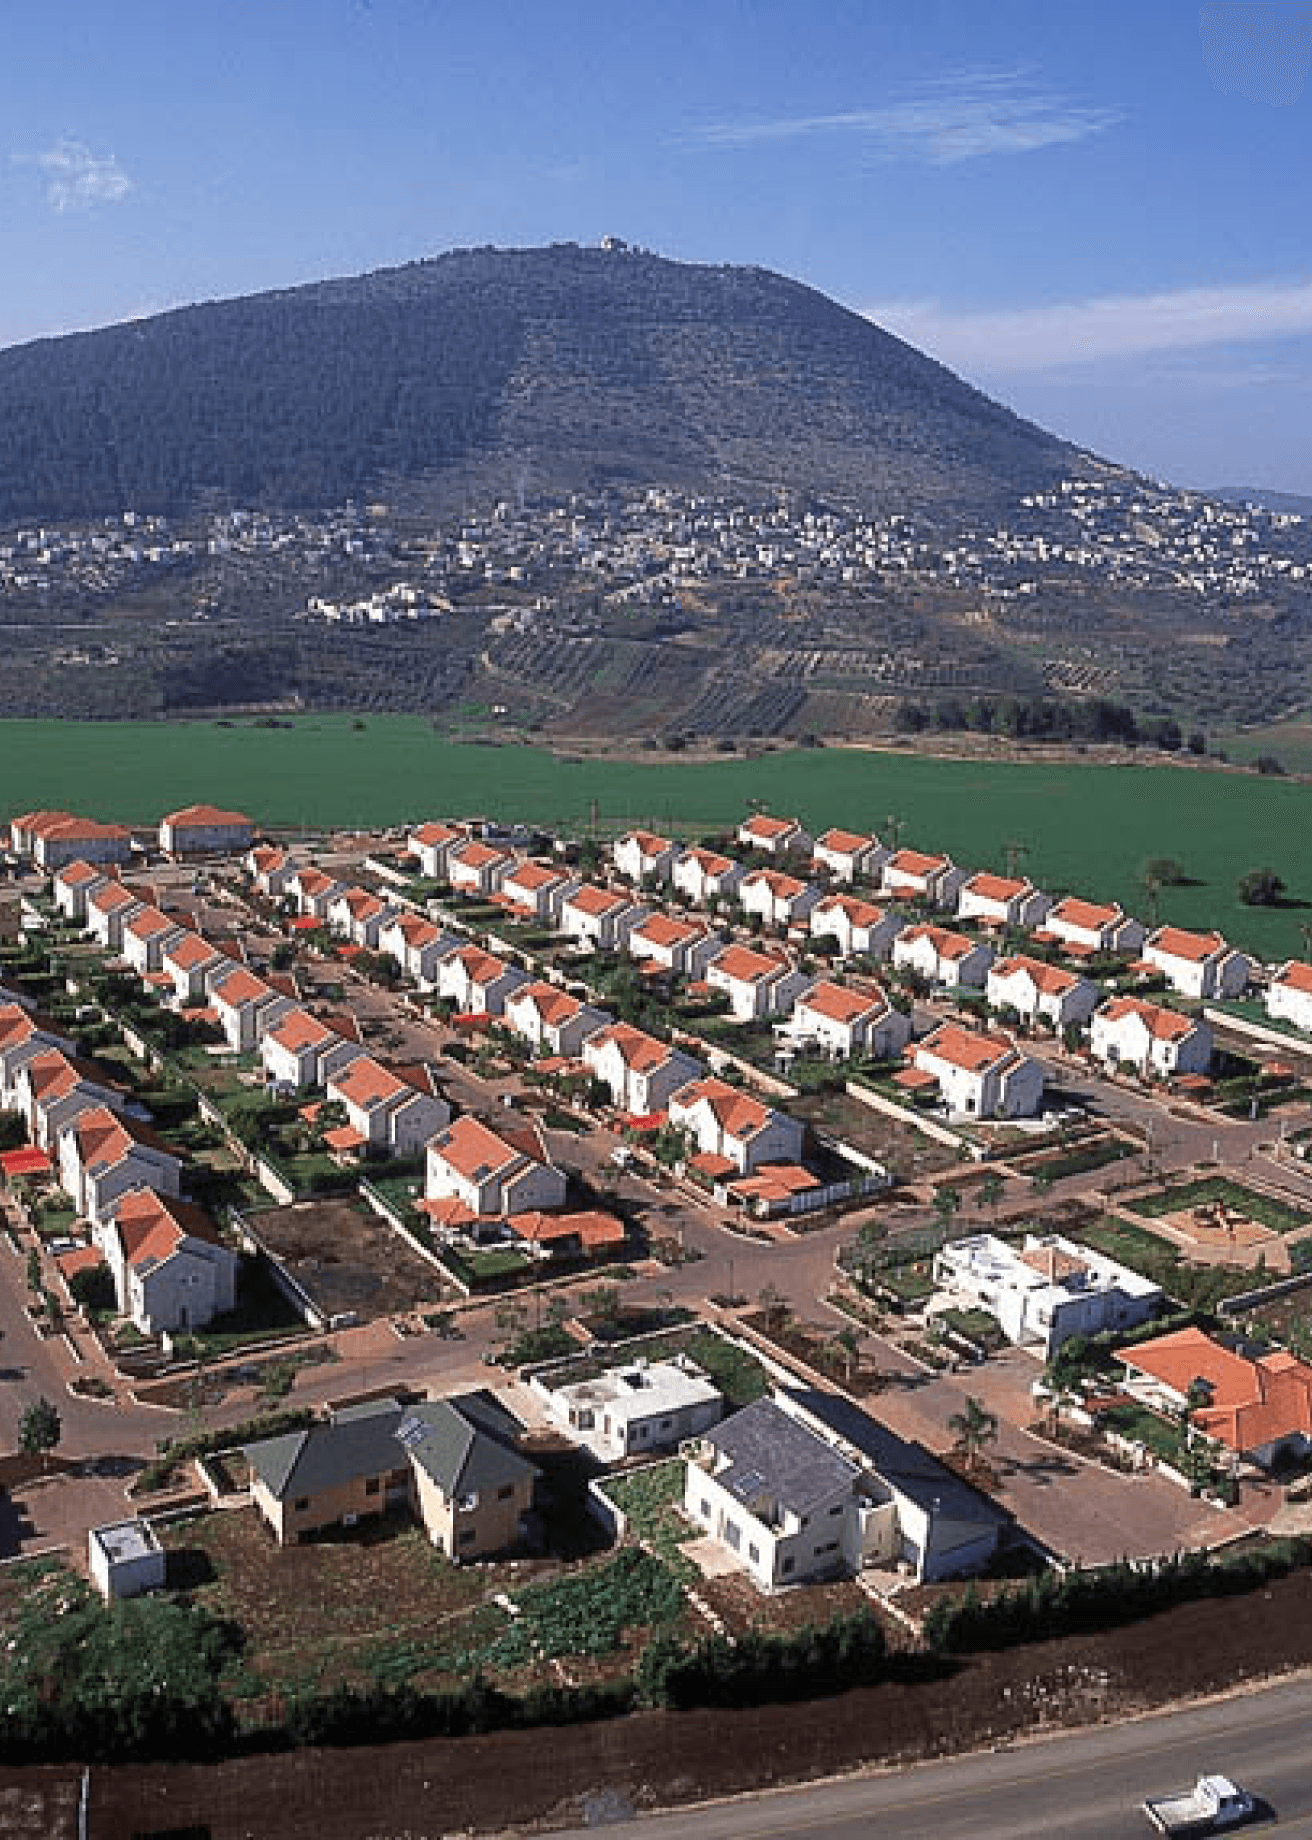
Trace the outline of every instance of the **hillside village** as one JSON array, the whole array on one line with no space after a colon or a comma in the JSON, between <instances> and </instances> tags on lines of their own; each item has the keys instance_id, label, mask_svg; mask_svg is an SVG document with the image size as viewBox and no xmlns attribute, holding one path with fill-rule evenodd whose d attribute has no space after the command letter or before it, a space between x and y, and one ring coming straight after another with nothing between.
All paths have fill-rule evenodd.
<instances>
[{"instance_id":1,"label":"hillside village","mask_svg":"<svg viewBox=\"0 0 1312 1840\"><path fill-rule=\"evenodd\" d=\"M1090 890L1065 896L901 842L754 810L732 832L691 842L637 830L604 843L449 817L383 836L262 837L244 813L193 805L148 830L61 811L29 812L11 821L9 923L0 955L0 1109L6 1354L29 1378L6 1377L1 1401L29 1456L62 1454L60 1475L14 1471L2 1525L10 1554L60 1550L110 1598L169 1585L199 1545L225 1604L266 1555L416 1528L450 1568L485 1568L511 1606L421 1650L417 1678L457 1676L472 1653L500 1654L525 1606L640 1551L672 1585L680 1625L730 1631L792 1617L800 1593L916 1631L946 1581L1159 1556L1304 1526L1312 1442L1312 963L1264 964L1227 939L1144 922ZM655 1613L642 1593L591 1653L617 1655ZM36 1391L57 1413L54 1439L30 1417Z\"/></svg>"}]
</instances>

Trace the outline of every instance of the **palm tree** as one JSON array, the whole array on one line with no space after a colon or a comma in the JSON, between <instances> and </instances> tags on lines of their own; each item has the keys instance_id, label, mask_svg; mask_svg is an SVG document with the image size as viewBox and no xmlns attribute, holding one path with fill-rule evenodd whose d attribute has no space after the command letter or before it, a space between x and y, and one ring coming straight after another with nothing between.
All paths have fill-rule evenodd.
<instances>
[{"instance_id":1,"label":"palm tree","mask_svg":"<svg viewBox=\"0 0 1312 1840\"><path fill-rule=\"evenodd\" d=\"M963 1457L967 1469L973 1471L977 1467L984 1447L998 1438L999 1422L996 1414L990 1412L979 1397L967 1396L963 1411L952 1415L948 1421L948 1428L954 1435L954 1450Z\"/></svg>"}]
</instances>

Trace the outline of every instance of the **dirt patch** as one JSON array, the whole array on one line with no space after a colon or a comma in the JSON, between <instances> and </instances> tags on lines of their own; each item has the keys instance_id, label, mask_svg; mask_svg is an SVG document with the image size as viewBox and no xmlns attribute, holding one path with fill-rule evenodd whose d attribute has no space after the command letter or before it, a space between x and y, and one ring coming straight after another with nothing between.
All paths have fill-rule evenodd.
<instances>
[{"instance_id":1,"label":"dirt patch","mask_svg":"<svg viewBox=\"0 0 1312 1840\"><path fill-rule=\"evenodd\" d=\"M442 1299L442 1276L411 1250L398 1234L370 1209L347 1201L325 1198L266 1210L249 1216L251 1226L270 1253L327 1318L353 1313L362 1321L397 1313Z\"/></svg>"},{"instance_id":2,"label":"dirt patch","mask_svg":"<svg viewBox=\"0 0 1312 1840\"><path fill-rule=\"evenodd\" d=\"M797 1117L872 1156L885 1165L900 1183L912 1183L929 1178L958 1163L959 1152L843 1093L807 1094L789 1103L789 1110Z\"/></svg>"},{"instance_id":3,"label":"dirt patch","mask_svg":"<svg viewBox=\"0 0 1312 1840\"><path fill-rule=\"evenodd\" d=\"M307 1751L203 1767L181 1765L92 1771L91 1831L128 1835L139 1828L205 1827L213 1840L265 1833L274 1807L281 1840L359 1840L379 1833L481 1831L545 1822L577 1824L598 1797L635 1810L742 1792L867 1764L944 1754L1057 1726L1082 1724L1306 1665L1306 1632L1312 1613L1312 1574L1300 1572L1244 1599L1184 1605L1125 1630L979 1658L913 1687L899 1681L814 1703L736 1712L645 1714L601 1725L397 1745L382 1751ZM19 1773L0 1771L0 1789Z\"/></svg>"}]
</instances>

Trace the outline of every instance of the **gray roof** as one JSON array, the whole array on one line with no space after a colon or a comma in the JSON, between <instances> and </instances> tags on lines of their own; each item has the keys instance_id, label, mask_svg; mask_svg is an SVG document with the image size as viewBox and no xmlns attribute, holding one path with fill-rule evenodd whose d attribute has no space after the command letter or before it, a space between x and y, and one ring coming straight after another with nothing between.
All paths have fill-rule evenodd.
<instances>
[{"instance_id":1,"label":"gray roof","mask_svg":"<svg viewBox=\"0 0 1312 1840\"><path fill-rule=\"evenodd\" d=\"M523 1425L485 1390L481 1390L416 1406L407 1411L394 1433L413 1462L424 1471L447 1498L515 1484L540 1472L516 1447Z\"/></svg>"},{"instance_id":2,"label":"gray roof","mask_svg":"<svg viewBox=\"0 0 1312 1840\"><path fill-rule=\"evenodd\" d=\"M863 1456L872 1471L890 1487L924 1510L955 1519L1004 1525L1014 1518L985 1494L969 1485L919 1444L907 1441L869 1416L845 1397L815 1389L785 1389L785 1396Z\"/></svg>"},{"instance_id":3,"label":"gray roof","mask_svg":"<svg viewBox=\"0 0 1312 1840\"><path fill-rule=\"evenodd\" d=\"M366 1476L379 1475L402 1467L404 1461L394 1437L404 1413L394 1401L382 1401L371 1410L353 1411L329 1423L316 1423L306 1429L245 1446L245 1454L253 1471L276 1500L313 1495Z\"/></svg>"},{"instance_id":4,"label":"gray roof","mask_svg":"<svg viewBox=\"0 0 1312 1840\"><path fill-rule=\"evenodd\" d=\"M800 1516L811 1512L856 1478L859 1471L818 1434L806 1428L771 1399L761 1398L747 1405L704 1436L706 1443L730 1460L727 1467L716 1472L715 1480L749 1506L765 1497Z\"/></svg>"}]
</instances>

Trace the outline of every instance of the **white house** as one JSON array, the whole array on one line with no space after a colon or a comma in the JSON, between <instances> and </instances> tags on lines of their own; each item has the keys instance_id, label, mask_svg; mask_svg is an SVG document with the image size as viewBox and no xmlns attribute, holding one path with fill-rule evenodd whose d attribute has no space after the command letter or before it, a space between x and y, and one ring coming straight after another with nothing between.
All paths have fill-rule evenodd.
<instances>
[{"instance_id":1,"label":"white house","mask_svg":"<svg viewBox=\"0 0 1312 1840\"><path fill-rule=\"evenodd\" d=\"M414 857L420 872L427 879L441 881L447 880L447 862L451 850L469 840L465 833L447 824L439 822L429 822L419 826L409 834L406 849Z\"/></svg>"},{"instance_id":2,"label":"white house","mask_svg":"<svg viewBox=\"0 0 1312 1840\"><path fill-rule=\"evenodd\" d=\"M1143 949L1143 960L1163 972L1173 992L1193 999L1228 998L1240 996L1248 983L1252 967L1249 957L1230 947L1219 932L1200 934L1167 925L1158 928L1147 940Z\"/></svg>"},{"instance_id":3,"label":"white house","mask_svg":"<svg viewBox=\"0 0 1312 1840\"><path fill-rule=\"evenodd\" d=\"M482 842L469 840L452 847L447 854L446 877L454 891L472 897L487 896L499 890L502 877L514 866L514 858L507 853Z\"/></svg>"},{"instance_id":4,"label":"white house","mask_svg":"<svg viewBox=\"0 0 1312 1840\"><path fill-rule=\"evenodd\" d=\"M166 1196L180 1194L182 1161L146 1127L103 1106L81 1112L60 1131L55 1156L60 1182L79 1213L95 1224L106 1222L119 1198L134 1188L149 1187Z\"/></svg>"},{"instance_id":5,"label":"white house","mask_svg":"<svg viewBox=\"0 0 1312 1840\"><path fill-rule=\"evenodd\" d=\"M1058 1033L1087 1022L1099 1003L1099 986L1075 973L1024 954L1015 954L996 961L989 969L985 995L990 1008L1010 1011L1027 1024L1043 1019Z\"/></svg>"},{"instance_id":6,"label":"white house","mask_svg":"<svg viewBox=\"0 0 1312 1840\"><path fill-rule=\"evenodd\" d=\"M966 875L947 855L927 854L909 849L900 849L882 865L882 888L885 893L896 898L920 900L932 906L947 909L953 908Z\"/></svg>"},{"instance_id":7,"label":"white house","mask_svg":"<svg viewBox=\"0 0 1312 1840\"><path fill-rule=\"evenodd\" d=\"M86 928L104 950L114 953L122 952L123 928L127 920L146 904L119 881L107 880L104 884L92 890L87 897Z\"/></svg>"},{"instance_id":8,"label":"white house","mask_svg":"<svg viewBox=\"0 0 1312 1840\"><path fill-rule=\"evenodd\" d=\"M887 1060L900 1054L911 1038L911 1018L891 1005L885 992L876 986L845 987L825 979L799 997L787 1026L777 1026L776 1032L781 1045L785 1040L798 1049L819 1053L833 1059L864 1057Z\"/></svg>"},{"instance_id":9,"label":"white house","mask_svg":"<svg viewBox=\"0 0 1312 1840\"><path fill-rule=\"evenodd\" d=\"M895 908L882 908L851 895L835 894L821 899L808 917L812 938L833 937L842 956L863 956L882 959L889 957L893 942L907 923L907 914Z\"/></svg>"},{"instance_id":10,"label":"white house","mask_svg":"<svg viewBox=\"0 0 1312 1840\"><path fill-rule=\"evenodd\" d=\"M992 946L985 941L942 927L926 923L914 925L899 933L892 944L892 962L896 969L910 971L932 983L948 988L979 988L983 986L994 955Z\"/></svg>"},{"instance_id":11,"label":"white house","mask_svg":"<svg viewBox=\"0 0 1312 1840\"><path fill-rule=\"evenodd\" d=\"M392 958L403 973L423 989L435 987L438 969L443 960L458 948L458 941L442 932L437 925L409 909L403 908L393 913L379 928L377 948L379 952Z\"/></svg>"},{"instance_id":12,"label":"white house","mask_svg":"<svg viewBox=\"0 0 1312 1840\"><path fill-rule=\"evenodd\" d=\"M1020 1248L984 1232L947 1244L936 1255L934 1270L935 1281L965 1307L982 1309L995 1316L1006 1338L1047 1360L1069 1337L1130 1329L1152 1318L1164 1303L1161 1287L1101 1253L1054 1234L1028 1235Z\"/></svg>"},{"instance_id":13,"label":"white house","mask_svg":"<svg viewBox=\"0 0 1312 1840\"><path fill-rule=\"evenodd\" d=\"M979 1572L991 1561L1009 1517L988 1498L966 1484L920 1446L906 1442L838 1395L797 1388L758 1399L701 1436L685 1473L684 1514L764 1591L867 1569L902 1570L921 1582Z\"/></svg>"},{"instance_id":14,"label":"white house","mask_svg":"<svg viewBox=\"0 0 1312 1840\"><path fill-rule=\"evenodd\" d=\"M677 1449L685 1439L697 1436L718 1422L724 1409L720 1392L688 1357L677 1353L669 1361L641 1360L610 1368L590 1379L550 1388L545 1402L552 1422L605 1463Z\"/></svg>"},{"instance_id":15,"label":"white house","mask_svg":"<svg viewBox=\"0 0 1312 1840\"><path fill-rule=\"evenodd\" d=\"M732 858L700 847L689 847L677 858L672 871L672 882L675 890L699 906L708 905L713 899L732 897L743 875L742 866Z\"/></svg>"},{"instance_id":16,"label":"white house","mask_svg":"<svg viewBox=\"0 0 1312 1840\"><path fill-rule=\"evenodd\" d=\"M821 890L816 886L777 870L763 869L747 873L739 884L738 899L745 912L758 918L765 924L784 929L803 924L821 897Z\"/></svg>"},{"instance_id":17,"label":"white house","mask_svg":"<svg viewBox=\"0 0 1312 1840\"><path fill-rule=\"evenodd\" d=\"M382 927L396 915L397 909L371 892L359 887L340 888L329 900L326 913L327 923L337 935L371 951L377 948Z\"/></svg>"},{"instance_id":18,"label":"white house","mask_svg":"<svg viewBox=\"0 0 1312 1840\"><path fill-rule=\"evenodd\" d=\"M1140 922L1127 915L1118 904L1101 904L1070 896L1059 901L1048 912L1037 935L1040 939L1049 940L1079 954L1115 953L1120 954L1137 952L1143 944L1146 930Z\"/></svg>"},{"instance_id":19,"label":"white house","mask_svg":"<svg viewBox=\"0 0 1312 1840\"><path fill-rule=\"evenodd\" d=\"M670 1098L668 1107L669 1125L686 1131L696 1144L698 1156L724 1163L743 1176L752 1173L766 1163L799 1161L805 1132L800 1122L718 1078L709 1075L679 1089Z\"/></svg>"},{"instance_id":20,"label":"white house","mask_svg":"<svg viewBox=\"0 0 1312 1840\"><path fill-rule=\"evenodd\" d=\"M58 870L52 878L52 896L57 909L67 920L85 924L88 895L107 880L103 871L82 860L76 860Z\"/></svg>"},{"instance_id":21,"label":"white house","mask_svg":"<svg viewBox=\"0 0 1312 1840\"><path fill-rule=\"evenodd\" d=\"M212 854L240 854L250 849L253 835L253 821L244 814L220 809L211 805L199 804L168 813L161 821L158 834L160 851L174 858Z\"/></svg>"},{"instance_id":22,"label":"white house","mask_svg":"<svg viewBox=\"0 0 1312 1840\"><path fill-rule=\"evenodd\" d=\"M453 1201L475 1218L501 1217L538 1210L551 1211L564 1205L567 1184L564 1173L551 1162L537 1126L521 1121L494 1131L469 1114L458 1118L428 1143L426 1197L431 1202Z\"/></svg>"},{"instance_id":23,"label":"white house","mask_svg":"<svg viewBox=\"0 0 1312 1840\"><path fill-rule=\"evenodd\" d=\"M813 868L837 880L850 883L860 879L875 880L891 853L876 837L833 827L815 840L812 858Z\"/></svg>"},{"instance_id":24,"label":"white house","mask_svg":"<svg viewBox=\"0 0 1312 1840\"><path fill-rule=\"evenodd\" d=\"M638 830L628 833L613 845L612 856L616 869L637 886L649 880L665 882L670 880L678 851L676 845L669 840L645 831Z\"/></svg>"},{"instance_id":25,"label":"white house","mask_svg":"<svg viewBox=\"0 0 1312 1840\"><path fill-rule=\"evenodd\" d=\"M199 1329L235 1306L239 1256L220 1242L210 1219L200 1208L144 1186L122 1194L113 1204L96 1234L114 1278L119 1307L143 1334Z\"/></svg>"},{"instance_id":26,"label":"white house","mask_svg":"<svg viewBox=\"0 0 1312 1840\"><path fill-rule=\"evenodd\" d=\"M448 1124L452 1111L425 1066L394 1071L365 1053L326 1073L324 1084L327 1100L344 1106L348 1117L344 1129L354 1141L330 1133L328 1141L335 1150L366 1149L402 1157L422 1148Z\"/></svg>"},{"instance_id":27,"label":"white house","mask_svg":"<svg viewBox=\"0 0 1312 1840\"><path fill-rule=\"evenodd\" d=\"M164 944L161 951L161 969L171 984L173 1005L178 1009L203 1006L208 994L210 980L223 969L232 968L233 962L221 950L196 932L184 930Z\"/></svg>"},{"instance_id":28,"label":"white house","mask_svg":"<svg viewBox=\"0 0 1312 1840\"><path fill-rule=\"evenodd\" d=\"M248 851L245 858L245 867L256 889L271 899L278 900L286 893L296 870L296 864L287 850L271 845L259 845Z\"/></svg>"},{"instance_id":29,"label":"white house","mask_svg":"<svg viewBox=\"0 0 1312 1840\"><path fill-rule=\"evenodd\" d=\"M615 1023L589 1036L582 1045L582 1059L595 1078L608 1089L613 1105L620 1111L639 1118L665 1111L672 1094L700 1077L704 1070L699 1060L626 1023Z\"/></svg>"},{"instance_id":30,"label":"white house","mask_svg":"<svg viewBox=\"0 0 1312 1840\"><path fill-rule=\"evenodd\" d=\"M1213 1043L1211 1027L1178 1011L1125 995L1113 999L1092 1017L1090 1046L1093 1056L1110 1068L1130 1067L1144 1075L1151 1073L1163 1077L1206 1073L1212 1057Z\"/></svg>"},{"instance_id":31,"label":"white house","mask_svg":"<svg viewBox=\"0 0 1312 1840\"><path fill-rule=\"evenodd\" d=\"M286 885L286 892L295 903L299 914L304 917L311 917L321 922L326 922L329 904L333 898L345 885L336 878L313 866L306 866L296 870Z\"/></svg>"},{"instance_id":32,"label":"white house","mask_svg":"<svg viewBox=\"0 0 1312 1840\"><path fill-rule=\"evenodd\" d=\"M1280 967L1272 977L1266 993L1266 1010L1269 1017L1274 1020L1287 1022L1304 1031L1312 1033L1312 964L1291 960Z\"/></svg>"},{"instance_id":33,"label":"white house","mask_svg":"<svg viewBox=\"0 0 1312 1840\"><path fill-rule=\"evenodd\" d=\"M784 956L732 944L711 960L706 969L705 981L710 988L724 991L729 999L731 1012L738 1021L750 1022L766 1017L787 1014L800 994L814 981L808 973L799 970Z\"/></svg>"},{"instance_id":34,"label":"white house","mask_svg":"<svg viewBox=\"0 0 1312 1840\"><path fill-rule=\"evenodd\" d=\"M957 916L959 920L976 920L991 926L1030 929L1041 924L1053 904L1051 899L1027 880L978 872L963 883L958 895Z\"/></svg>"},{"instance_id":35,"label":"white house","mask_svg":"<svg viewBox=\"0 0 1312 1840\"><path fill-rule=\"evenodd\" d=\"M1045 1077L1040 1063L1022 1054L1007 1037L970 1029L948 1021L911 1049L916 1073L936 1080L942 1100L949 1113L982 1119L1033 1116L1041 1107Z\"/></svg>"},{"instance_id":36,"label":"white house","mask_svg":"<svg viewBox=\"0 0 1312 1840\"><path fill-rule=\"evenodd\" d=\"M809 855L814 847L813 840L796 819L775 817L759 812L738 826L737 841L747 848L777 857Z\"/></svg>"},{"instance_id":37,"label":"white house","mask_svg":"<svg viewBox=\"0 0 1312 1840\"><path fill-rule=\"evenodd\" d=\"M725 940L699 920L689 920L658 912L650 915L628 935L627 948L632 957L659 970L694 979L702 978L709 961L724 949Z\"/></svg>"},{"instance_id":38,"label":"white house","mask_svg":"<svg viewBox=\"0 0 1312 1840\"><path fill-rule=\"evenodd\" d=\"M210 1004L231 1049L237 1053L255 1051L264 1035L293 1004L293 999L276 989L245 967L234 965L230 971L223 972L210 983Z\"/></svg>"},{"instance_id":39,"label":"white house","mask_svg":"<svg viewBox=\"0 0 1312 1840\"><path fill-rule=\"evenodd\" d=\"M559 930L583 947L598 950L621 950L629 934L646 916L646 909L634 903L628 892L584 883L566 895L560 905Z\"/></svg>"},{"instance_id":40,"label":"white house","mask_svg":"<svg viewBox=\"0 0 1312 1840\"><path fill-rule=\"evenodd\" d=\"M129 966L144 980L162 971L162 954L166 946L179 940L185 929L157 907L143 905L123 923L122 954Z\"/></svg>"},{"instance_id":41,"label":"white house","mask_svg":"<svg viewBox=\"0 0 1312 1840\"><path fill-rule=\"evenodd\" d=\"M92 1581L108 1603L140 1595L162 1587L166 1581L167 1555L148 1520L137 1518L91 1528L88 1534L88 1567Z\"/></svg>"},{"instance_id":42,"label":"white house","mask_svg":"<svg viewBox=\"0 0 1312 1840\"><path fill-rule=\"evenodd\" d=\"M530 860L524 860L503 877L498 898L517 918L530 921L536 920L555 925L558 920L561 901L574 885L568 876L549 866Z\"/></svg>"},{"instance_id":43,"label":"white house","mask_svg":"<svg viewBox=\"0 0 1312 1840\"><path fill-rule=\"evenodd\" d=\"M12 845L18 853L31 856L37 867L48 874L78 860L99 864L124 864L132 857L132 835L124 826L103 823L60 812L40 812L13 820L11 826Z\"/></svg>"},{"instance_id":44,"label":"white house","mask_svg":"<svg viewBox=\"0 0 1312 1840\"><path fill-rule=\"evenodd\" d=\"M506 1001L504 1015L505 1025L537 1051L560 1057L577 1057L588 1037L608 1025L612 1019L606 1011L584 1002L545 980L523 983Z\"/></svg>"},{"instance_id":45,"label":"white house","mask_svg":"<svg viewBox=\"0 0 1312 1840\"><path fill-rule=\"evenodd\" d=\"M322 1086L328 1076L366 1054L354 1019L340 1018L334 1025L299 1006L292 1006L271 1027L260 1042L260 1054L269 1082L280 1089L298 1092Z\"/></svg>"},{"instance_id":46,"label":"white house","mask_svg":"<svg viewBox=\"0 0 1312 1840\"><path fill-rule=\"evenodd\" d=\"M437 990L440 998L454 1002L461 1013L501 1016L510 995L527 981L525 973L476 946L468 945L453 951L440 962L437 969Z\"/></svg>"}]
</instances>

